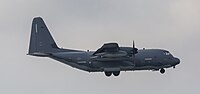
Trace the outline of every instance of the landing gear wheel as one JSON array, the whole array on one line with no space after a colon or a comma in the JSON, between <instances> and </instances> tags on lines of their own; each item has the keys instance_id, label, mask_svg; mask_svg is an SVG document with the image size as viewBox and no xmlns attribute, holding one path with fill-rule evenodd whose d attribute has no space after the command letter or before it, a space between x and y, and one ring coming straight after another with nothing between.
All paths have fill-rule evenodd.
<instances>
[{"instance_id":1,"label":"landing gear wheel","mask_svg":"<svg viewBox=\"0 0 200 94\"><path fill-rule=\"evenodd\" d=\"M109 77L112 75L112 72L105 72L105 74L108 78Z\"/></svg>"},{"instance_id":2,"label":"landing gear wheel","mask_svg":"<svg viewBox=\"0 0 200 94\"><path fill-rule=\"evenodd\" d=\"M121 71L116 71L114 72L113 73L114 76L119 76L120 72Z\"/></svg>"},{"instance_id":3,"label":"landing gear wheel","mask_svg":"<svg viewBox=\"0 0 200 94\"><path fill-rule=\"evenodd\" d=\"M161 68L160 71L161 74L164 74L165 73L165 69Z\"/></svg>"}]
</instances>

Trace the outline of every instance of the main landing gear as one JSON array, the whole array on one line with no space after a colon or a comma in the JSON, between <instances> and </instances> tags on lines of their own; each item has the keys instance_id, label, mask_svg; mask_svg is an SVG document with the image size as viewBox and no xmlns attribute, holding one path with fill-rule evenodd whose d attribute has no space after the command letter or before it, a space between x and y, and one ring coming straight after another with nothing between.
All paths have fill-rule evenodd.
<instances>
[{"instance_id":1,"label":"main landing gear","mask_svg":"<svg viewBox=\"0 0 200 94\"><path fill-rule=\"evenodd\" d=\"M112 72L105 72L105 74L108 78L109 77L112 75Z\"/></svg>"},{"instance_id":2,"label":"main landing gear","mask_svg":"<svg viewBox=\"0 0 200 94\"><path fill-rule=\"evenodd\" d=\"M113 74L115 76L119 76L120 72L121 71L116 71L112 72L105 72L105 74L108 78L109 77Z\"/></svg>"},{"instance_id":3,"label":"main landing gear","mask_svg":"<svg viewBox=\"0 0 200 94\"><path fill-rule=\"evenodd\" d=\"M165 69L163 68L161 68L160 71L161 74L164 74L165 73Z\"/></svg>"}]
</instances>

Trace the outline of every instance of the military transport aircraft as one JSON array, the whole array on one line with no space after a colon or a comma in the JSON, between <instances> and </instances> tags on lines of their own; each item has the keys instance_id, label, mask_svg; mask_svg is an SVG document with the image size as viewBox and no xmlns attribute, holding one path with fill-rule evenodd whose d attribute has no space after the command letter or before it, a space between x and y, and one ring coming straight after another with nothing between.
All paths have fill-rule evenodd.
<instances>
[{"instance_id":1,"label":"military transport aircraft","mask_svg":"<svg viewBox=\"0 0 200 94\"><path fill-rule=\"evenodd\" d=\"M144 70L148 70L159 71L159 69L161 74L165 73L165 68L169 68L171 67L175 68L176 65L180 63L180 60L172 55L169 51L160 49L144 49L138 50L135 46L133 41L133 47L121 47L116 43L106 43L96 51L82 51L78 50L68 49L59 48L55 42L49 31L42 18L41 17L37 17L33 19L32 25L30 42L28 55L36 56L41 57L48 57L66 64L73 67L78 68L78 69L90 72L104 72L106 76L110 77L113 73L114 76L118 76L120 73L120 71L127 71Z\"/></svg>"}]
</instances>

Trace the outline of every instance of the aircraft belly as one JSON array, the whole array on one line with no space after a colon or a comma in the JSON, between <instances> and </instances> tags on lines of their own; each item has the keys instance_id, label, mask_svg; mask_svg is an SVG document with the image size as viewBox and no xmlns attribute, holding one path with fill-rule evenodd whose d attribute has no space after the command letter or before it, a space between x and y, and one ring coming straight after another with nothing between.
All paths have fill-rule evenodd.
<instances>
[{"instance_id":1,"label":"aircraft belly","mask_svg":"<svg viewBox=\"0 0 200 94\"><path fill-rule=\"evenodd\" d=\"M136 65L134 69L135 70L158 70L162 68L168 68L172 66L170 65L146 65L140 66Z\"/></svg>"},{"instance_id":2,"label":"aircraft belly","mask_svg":"<svg viewBox=\"0 0 200 94\"><path fill-rule=\"evenodd\" d=\"M133 62L128 61L124 61L118 62L120 61L116 62L92 62L90 65L92 70L95 71L95 70L98 71L112 71L110 70L117 71L117 70L120 71L128 69L126 70L131 70L134 68L135 64L133 64Z\"/></svg>"},{"instance_id":3,"label":"aircraft belly","mask_svg":"<svg viewBox=\"0 0 200 94\"><path fill-rule=\"evenodd\" d=\"M163 66L159 64L151 62L144 62L140 60L138 61L137 59L134 63L132 58L123 57L121 58L93 58L89 60L86 59L88 58L84 58L85 60L77 58L75 59L74 59L65 58L70 56L57 54L55 55L54 53L54 58L52 59L55 59L69 65L73 67L75 67L82 70L90 72L95 72L112 71L126 71L143 70L157 70L157 69L170 67L172 66Z\"/></svg>"}]
</instances>

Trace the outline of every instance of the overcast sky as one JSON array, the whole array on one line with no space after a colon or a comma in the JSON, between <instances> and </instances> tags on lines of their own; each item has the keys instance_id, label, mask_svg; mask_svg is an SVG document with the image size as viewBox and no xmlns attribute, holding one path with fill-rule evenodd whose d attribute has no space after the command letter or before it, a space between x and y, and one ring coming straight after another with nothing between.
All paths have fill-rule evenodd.
<instances>
[{"instance_id":1,"label":"overcast sky","mask_svg":"<svg viewBox=\"0 0 200 94\"><path fill-rule=\"evenodd\" d=\"M200 81L200 72L199 68L200 64L199 60L200 46L199 42L200 38L200 0L0 0L0 41L1 45L0 66L0 94L146 94L194 94L199 93ZM47 58L41 58L29 56L26 55L28 50L30 31L32 19L38 16L43 17L59 47L70 48L85 50L95 50L107 42L116 42L123 46L131 46L132 40L135 40L137 48L162 48L170 51L175 56L181 58L181 64L176 67L176 69L168 68L163 76L158 72L147 71L121 72L120 76L107 78L103 73L90 73L69 67L69 66Z\"/></svg>"}]
</instances>

